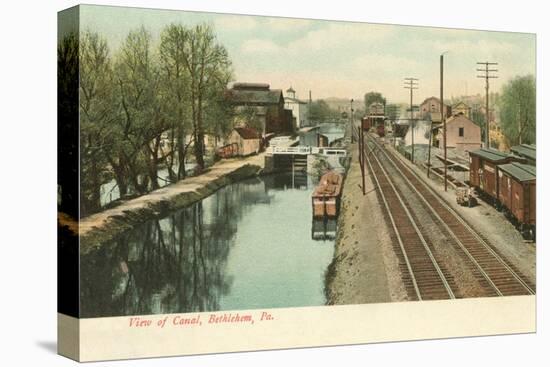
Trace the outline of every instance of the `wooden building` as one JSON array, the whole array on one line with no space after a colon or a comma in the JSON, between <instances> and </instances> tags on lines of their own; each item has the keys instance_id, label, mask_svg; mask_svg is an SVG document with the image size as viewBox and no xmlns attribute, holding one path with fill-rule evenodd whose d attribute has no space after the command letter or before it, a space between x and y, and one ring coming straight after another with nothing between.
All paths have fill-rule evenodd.
<instances>
[{"instance_id":1,"label":"wooden building","mask_svg":"<svg viewBox=\"0 0 550 367\"><path fill-rule=\"evenodd\" d=\"M481 128L463 114L458 114L451 117L446 121L447 129L447 148L452 148L466 152L478 149L482 147L481 136ZM443 128L439 126L437 138L439 148L443 149Z\"/></svg>"},{"instance_id":2,"label":"wooden building","mask_svg":"<svg viewBox=\"0 0 550 367\"><path fill-rule=\"evenodd\" d=\"M281 89L270 89L270 85L266 83L234 83L233 88L226 90L226 97L230 103L234 106L236 118L250 118L255 120L262 128L261 133L264 135L270 133L291 133L294 131L292 111L284 108L285 103ZM252 126L248 121L236 121L236 124L242 124Z\"/></svg>"},{"instance_id":3,"label":"wooden building","mask_svg":"<svg viewBox=\"0 0 550 367\"><path fill-rule=\"evenodd\" d=\"M228 140L228 145L234 144L238 147L237 154L239 156L246 156L259 153L262 149L262 137L260 133L256 130L252 128L246 127L236 127L230 134Z\"/></svg>"},{"instance_id":4,"label":"wooden building","mask_svg":"<svg viewBox=\"0 0 550 367\"><path fill-rule=\"evenodd\" d=\"M460 101L452 106L452 113L453 117L455 115L462 114L469 119L471 119L471 108L467 104L462 101Z\"/></svg>"},{"instance_id":5,"label":"wooden building","mask_svg":"<svg viewBox=\"0 0 550 367\"><path fill-rule=\"evenodd\" d=\"M429 97L420 104L419 109L420 118L424 119L428 119L432 121L432 123L441 123L441 108L440 99L433 97ZM444 104L444 116L448 118L452 115L452 110L450 106Z\"/></svg>"}]
</instances>

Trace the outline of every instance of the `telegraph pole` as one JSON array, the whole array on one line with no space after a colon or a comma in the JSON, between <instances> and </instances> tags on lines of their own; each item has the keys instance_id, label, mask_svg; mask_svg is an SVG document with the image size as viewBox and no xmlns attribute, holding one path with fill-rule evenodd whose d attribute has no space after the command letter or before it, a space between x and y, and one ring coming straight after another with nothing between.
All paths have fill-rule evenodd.
<instances>
[{"instance_id":1,"label":"telegraph pole","mask_svg":"<svg viewBox=\"0 0 550 367\"><path fill-rule=\"evenodd\" d=\"M444 156L444 191L447 191L447 133L446 118L446 114L444 111L445 106L443 100L443 90L444 76L443 78L444 72L444 54L440 54L440 105L441 121L443 124L443 134Z\"/></svg>"},{"instance_id":2,"label":"telegraph pole","mask_svg":"<svg viewBox=\"0 0 550 367\"><path fill-rule=\"evenodd\" d=\"M498 78L498 76L490 74L494 72L498 72L498 69L489 69L490 66L499 64L495 62L491 62L485 61L487 62L477 62L477 65L482 65L486 68L477 69L475 70L484 74L476 76L479 78L484 78L486 83L485 87L486 93L486 112L485 141L485 147L490 149L489 126L489 120L490 116L489 109L489 79Z\"/></svg>"},{"instance_id":3,"label":"telegraph pole","mask_svg":"<svg viewBox=\"0 0 550 367\"><path fill-rule=\"evenodd\" d=\"M418 79L416 78L411 77L403 79L405 80L405 84L404 88L410 90L410 122L409 126L411 127L411 137L412 141L411 148L411 162L414 163L414 126L413 103L413 91L414 89L418 89Z\"/></svg>"}]
</instances>

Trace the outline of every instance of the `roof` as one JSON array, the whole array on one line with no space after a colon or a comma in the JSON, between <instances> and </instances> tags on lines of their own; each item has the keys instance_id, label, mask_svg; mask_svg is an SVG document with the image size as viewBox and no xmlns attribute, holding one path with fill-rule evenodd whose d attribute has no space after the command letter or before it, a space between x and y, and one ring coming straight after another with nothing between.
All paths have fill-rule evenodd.
<instances>
[{"instance_id":1,"label":"roof","mask_svg":"<svg viewBox=\"0 0 550 367\"><path fill-rule=\"evenodd\" d=\"M514 178L518 181L522 182L527 181L536 180L536 170L534 166L529 165L521 163L514 162L507 164L499 165L498 168L506 174Z\"/></svg>"},{"instance_id":2,"label":"roof","mask_svg":"<svg viewBox=\"0 0 550 367\"><path fill-rule=\"evenodd\" d=\"M242 82L238 82L233 84L233 89L240 90L269 90L270 86L269 84L265 83L254 83Z\"/></svg>"},{"instance_id":3,"label":"roof","mask_svg":"<svg viewBox=\"0 0 550 367\"><path fill-rule=\"evenodd\" d=\"M307 102L300 100L301 99L285 96L284 98L285 102L294 102L300 104L307 104Z\"/></svg>"},{"instance_id":4,"label":"roof","mask_svg":"<svg viewBox=\"0 0 550 367\"><path fill-rule=\"evenodd\" d=\"M280 89L269 90L267 89L236 89L234 88L227 91L228 96L232 103L237 104L278 104L283 97Z\"/></svg>"},{"instance_id":5,"label":"roof","mask_svg":"<svg viewBox=\"0 0 550 367\"><path fill-rule=\"evenodd\" d=\"M490 161L499 161L504 160L512 156L509 153L505 153L492 148L486 149L488 148L480 148L480 149L473 151L469 151L470 155L474 155Z\"/></svg>"},{"instance_id":6,"label":"roof","mask_svg":"<svg viewBox=\"0 0 550 367\"><path fill-rule=\"evenodd\" d=\"M454 108L462 106L464 106L468 108L469 108L469 105L462 101L460 101L456 103L452 106Z\"/></svg>"},{"instance_id":7,"label":"roof","mask_svg":"<svg viewBox=\"0 0 550 367\"><path fill-rule=\"evenodd\" d=\"M534 160L536 160L536 145L528 144L522 144L520 145L514 146L510 148L511 151L521 156Z\"/></svg>"},{"instance_id":8,"label":"roof","mask_svg":"<svg viewBox=\"0 0 550 367\"><path fill-rule=\"evenodd\" d=\"M285 91L288 93L295 93L295 91L291 86Z\"/></svg>"},{"instance_id":9,"label":"roof","mask_svg":"<svg viewBox=\"0 0 550 367\"><path fill-rule=\"evenodd\" d=\"M439 105L440 102L439 98L438 98L434 96L430 97L429 97L425 99L422 103L419 104L422 105L431 100L436 100L438 103Z\"/></svg>"},{"instance_id":10,"label":"roof","mask_svg":"<svg viewBox=\"0 0 550 367\"><path fill-rule=\"evenodd\" d=\"M318 129L320 129L320 126L313 126L311 127L305 127L300 129L299 132L300 133L305 133Z\"/></svg>"},{"instance_id":11,"label":"roof","mask_svg":"<svg viewBox=\"0 0 550 367\"><path fill-rule=\"evenodd\" d=\"M261 138L261 134L256 130L252 128L248 127L235 127L234 130L244 139L259 139Z\"/></svg>"},{"instance_id":12,"label":"roof","mask_svg":"<svg viewBox=\"0 0 550 367\"><path fill-rule=\"evenodd\" d=\"M474 126L479 129L479 126L475 124L475 122L470 119L463 114L457 114L447 119L446 122L447 125L462 121L462 122L466 122Z\"/></svg>"}]
</instances>

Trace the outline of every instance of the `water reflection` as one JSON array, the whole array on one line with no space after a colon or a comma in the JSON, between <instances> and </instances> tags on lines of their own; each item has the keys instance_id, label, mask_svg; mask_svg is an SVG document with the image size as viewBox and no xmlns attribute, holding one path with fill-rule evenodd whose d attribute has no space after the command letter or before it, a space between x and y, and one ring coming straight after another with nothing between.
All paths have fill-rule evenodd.
<instances>
[{"instance_id":1,"label":"water reflection","mask_svg":"<svg viewBox=\"0 0 550 367\"><path fill-rule=\"evenodd\" d=\"M313 218L311 228L311 238L314 240L335 240L336 236L337 220L333 218Z\"/></svg>"},{"instance_id":2,"label":"water reflection","mask_svg":"<svg viewBox=\"0 0 550 367\"><path fill-rule=\"evenodd\" d=\"M273 307L324 305L323 274L333 255L333 242L329 240L322 245L313 241L308 230L311 224L310 199L311 191L315 183L310 177L303 175L280 174L240 182L226 187L200 202L162 219L147 222L122 235L81 258L81 317L91 317L188 312Z\"/></svg>"}]
</instances>

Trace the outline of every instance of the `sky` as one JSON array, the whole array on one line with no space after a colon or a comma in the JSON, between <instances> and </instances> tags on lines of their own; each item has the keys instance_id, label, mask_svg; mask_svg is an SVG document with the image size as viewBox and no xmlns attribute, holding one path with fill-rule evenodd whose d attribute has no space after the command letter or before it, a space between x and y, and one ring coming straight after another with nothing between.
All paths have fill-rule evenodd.
<instances>
[{"instance_id":1,"label":"sky","mask_svg":"<svg viewBox=\"0 0 550 367\"><path fill-rule=\"evenodd\" d=\"M81 31L89 30L98 32L107 39L111 51L114 55L129 32L143 25L152 34L154 44L158 45L162 29L173 22L191 26L200 23L208 23L214 27L218 41L226 47L233 64L235 82L265 82L276 88L285 90L291 86L295 89L299 98L306 99L311 89L313 99L332 97L361 99L366 92L377 91L382 93L390 103L409 102L409 91L404 88L403 77L415 77L419 79L419 89L415 91L415 104L430 96L439 96L439 55L445 52L444 98L484 93L485 80L476 77L477 61L498 62L498 79L490 79L491 91L499 91L505 82L518 75L535 74L536 39L534 34L469 30L317 20L237 15L136 8L85 5L81 7L80 20Z\"/></svg>"}]
</instances>

